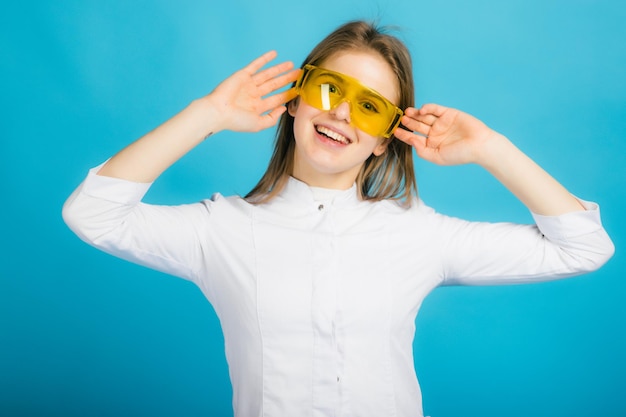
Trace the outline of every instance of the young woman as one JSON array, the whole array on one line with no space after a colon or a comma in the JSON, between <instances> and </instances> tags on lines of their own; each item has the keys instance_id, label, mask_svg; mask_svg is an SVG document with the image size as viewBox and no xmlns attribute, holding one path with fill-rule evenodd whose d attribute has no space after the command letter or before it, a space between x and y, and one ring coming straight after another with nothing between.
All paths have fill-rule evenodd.
<instances>
[{"instance_id":1,"label":"young woman","mask_svg":"<svg viewBox=\"0 0 626 417\"><path fill-rule=\"evenodd\" d=\"M216 310L223 329L234 397L235 416L422 416L421 395L414 369L412 346L416 314L425 296L438 285L535 282L575 275L599 268L613 253L613 244L601 225L598 205L577 199L501 135L468 114L431 103L414 109L412 72L409 54L400 41L365 22L351 22L334 31L313 50L300 70L288 62L264 68L276 55L270 51L227 79L210 94L195 101L176 116L92 170L66 203L63 214L66 222L84 241L115 255L195 282ZM215 196L199 203L176 206L151 206L140 201L152 182L177 159L210 136L224 130L259 131L279 122L275 151L264 176L246 198ZM520 199L533 214L536 225L470 222L438 214L417 198L412 161L412 149L425 160L444 165L476 163L488 170Z\"/></svg>"}]
</instances>

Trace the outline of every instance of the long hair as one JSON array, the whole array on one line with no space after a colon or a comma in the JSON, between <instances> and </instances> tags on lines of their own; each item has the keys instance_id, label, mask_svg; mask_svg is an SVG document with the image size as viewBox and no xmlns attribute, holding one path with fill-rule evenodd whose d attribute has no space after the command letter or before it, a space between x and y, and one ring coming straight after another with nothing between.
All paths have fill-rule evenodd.
<instances>
[{"instance_id":1,"label":"long hair","mask_svg":"<svg viewBox=\"0 0 626 417\"><path fill-rule=\"evenodd\" d=\"M390 66L397 78L400 96L398 106L403 110L414 105L414 88L411 58L406 46L397 38L386 33L386 29L364 21L354 21L342 25L320 42L311 52L303 64L319 65L336 53L350 51L362 51L378 53ZM412 146L392 137L387 140L387 150L380 156L371 155L364 163L356 179L360 199L376 201L387 199L399 200L406 206L410 205L411 197L417 194L417 188L413 163ZM247 200L253 203L264 203L276 196L284 187L293 171L295 147L295 140L293 131L294 117L285 112L279 121L276 136L274 150L267 169L265 173L257 184L246 196Z\"/></svg>"}]
</instances>

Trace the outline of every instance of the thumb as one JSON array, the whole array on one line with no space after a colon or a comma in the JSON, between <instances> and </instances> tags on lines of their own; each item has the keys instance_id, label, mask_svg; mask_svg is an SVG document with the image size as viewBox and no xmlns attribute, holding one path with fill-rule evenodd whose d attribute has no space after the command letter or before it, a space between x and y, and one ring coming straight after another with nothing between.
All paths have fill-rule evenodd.
<instances>
[{"instance_id":1,"label":"thumb","mask_svg":"<svg viewBox=\"0 0 626 417\"><path fill-rule=\"evenodd\" d=\"M276 108L275 108L268 113L264 115L262 115L260 121L259 126L259 130L267 129L275 125L278 121L283 113L287 110L286 106L282 105Z\"/></svg>"}]
</instances>

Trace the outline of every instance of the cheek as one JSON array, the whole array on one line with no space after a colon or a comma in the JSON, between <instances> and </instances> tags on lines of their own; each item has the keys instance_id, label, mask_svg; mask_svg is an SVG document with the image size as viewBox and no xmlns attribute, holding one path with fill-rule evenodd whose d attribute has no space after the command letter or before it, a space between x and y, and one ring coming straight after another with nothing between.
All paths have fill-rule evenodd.
<instances>
[{"instance_id":1,"label":"cheek","mask_svg":"<svg viewBox=\"0 0 626 417\"><path fill-rule=\"evenodd\" d=\"M365 145L364 148L367 149L368 155L373 153L376 156L380 156L386 149L385 142L383 138L372 136L362 131L357 130L357 137L360 144Z\"/></svg>"},{"instance_id":2,"label":"cheek","mask_svg":"<svg viewBox=\"0 0 626 417\"><path fill-rule=\"evenodd\" d=\"M301 111L298 111L293 114L294 119L293 130L293 134L296 141L297 143L300 138L301 138L303 133L305 130L305 124L306 126L305 117L299 112Z\"/></svg>"},{"instance_id":3,"label":"cheek","mask_svg":"<svg viewBox=\"0 0 626 417\"><path fill-rule=\"evenodd\" d=\"M301 100L298 99L289 104L288 109L289 114L297 120L300 119L309 119L320 112L320 111L314 108Z\"/></svg>"},{"instance_id":4,"label":"cheek","mask_svg":"<svg viewBox=\"0 0 626 417\"><path fill-rule=\"evenodd\" d=\"M301 102L293 108L289 110L289 114L294 118L293 133L296 140L309 129L312 125L312 119L321 112L320 111L304 103Z\"/></svg>"}]
</instances>

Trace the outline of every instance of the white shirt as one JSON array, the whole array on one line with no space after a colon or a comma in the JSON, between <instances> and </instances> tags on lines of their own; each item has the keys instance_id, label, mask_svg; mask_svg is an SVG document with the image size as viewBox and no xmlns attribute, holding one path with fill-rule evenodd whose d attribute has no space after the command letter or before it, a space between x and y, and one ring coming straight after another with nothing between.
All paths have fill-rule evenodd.
<instances>
[{"instance_id":1,"label":"white shirt","mask_svg":"<svg viewBox=\"0 0 626 417\"><path fill-rule=\"evenodd\" d=\"M326 194L292 178L281 194L267 204L252 205L238 197L213 196L210 200L182 206L155 206L139 202L149 186L95 175L95 167L63 207L65 221L82 239L106 252L194 282L211 302L221 321L234 396L233 401L235 416L303 416L414 417L423 415L421 394L414 368L412 347L416 315L425 296L436 286L454 284L492 284L530 282L570 276L599 268L613 253L613 244L602 227L598 207L592 203L582 202L588 210L555 217L533 215L537 225L496 224L469 222L439 214L416 199L408 210L391 201L372 203L358 200L355 188Z\"/></svg>"}]
</instances>

